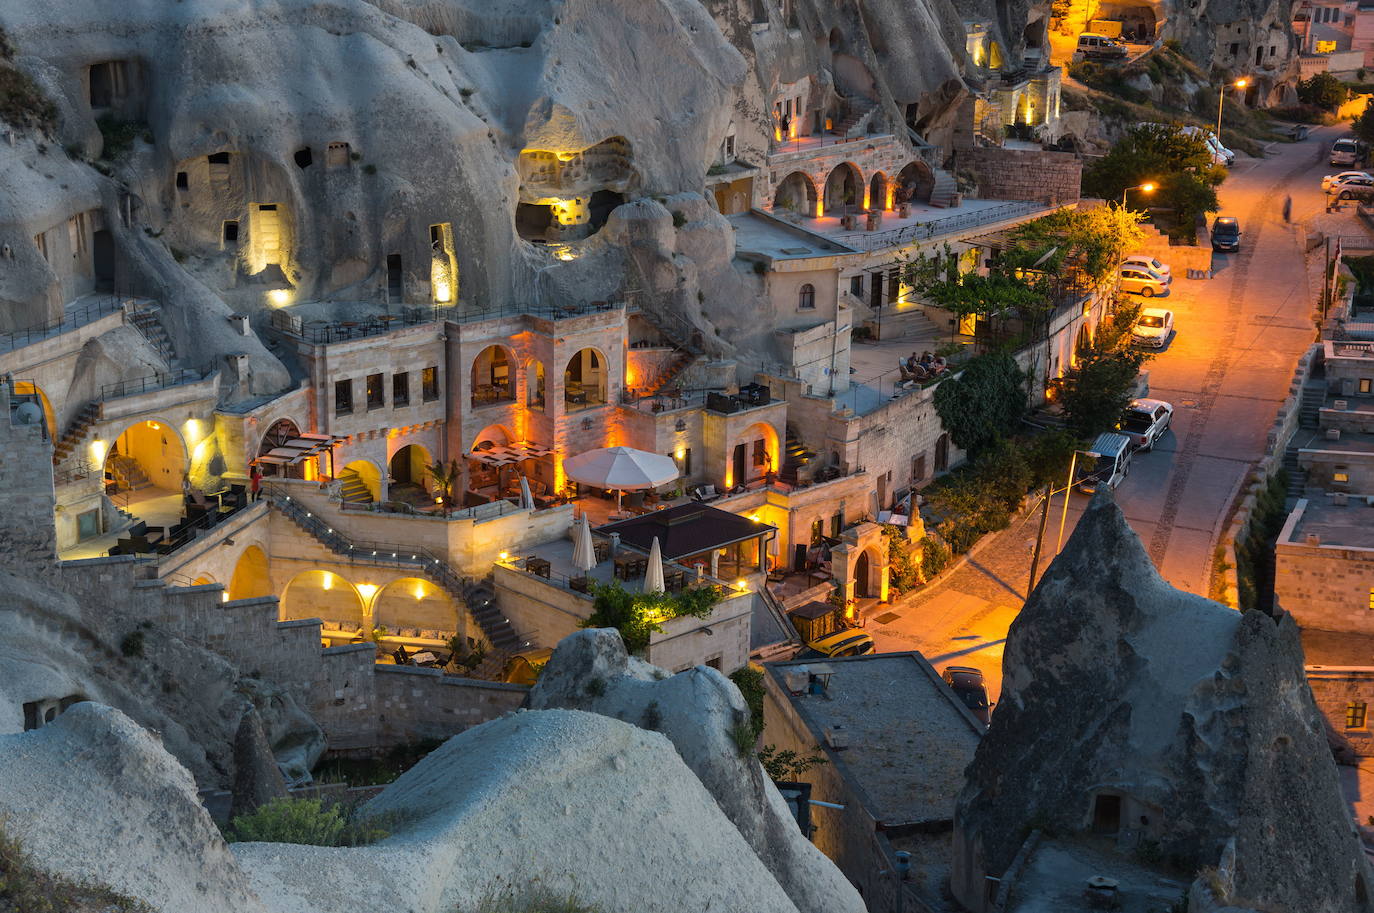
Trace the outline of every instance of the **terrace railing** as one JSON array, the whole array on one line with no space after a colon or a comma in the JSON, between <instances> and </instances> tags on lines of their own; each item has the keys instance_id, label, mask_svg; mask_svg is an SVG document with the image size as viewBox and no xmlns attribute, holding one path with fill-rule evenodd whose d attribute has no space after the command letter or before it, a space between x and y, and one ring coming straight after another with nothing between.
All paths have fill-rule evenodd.
<instances>
[{"instance_id":1,"label":"terrace railing","mask_svg":"<svg viewBox=\"0 0 1374 913\"><path fill-rule=\"evenodd\" d=\"M868 251L907 246L940 237L1055 208L1051 205L1035 201L1010 201L999 205L950 215L933 220L887 231L871 232L858 232L835 236L836 240L854 249Z\"/></svg>"}]
</instances>

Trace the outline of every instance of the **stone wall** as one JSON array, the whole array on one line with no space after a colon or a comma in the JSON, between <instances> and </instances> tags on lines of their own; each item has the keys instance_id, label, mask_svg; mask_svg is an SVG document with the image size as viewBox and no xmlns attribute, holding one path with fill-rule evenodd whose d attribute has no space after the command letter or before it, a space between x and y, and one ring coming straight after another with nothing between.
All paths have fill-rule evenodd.
<instances>
[{"instance_id":1,"label":"stone wall","mask_svg":"<svg viewBox=\"0 0 1374 913\"><path fill-rule=\"evenodd\" d=\"M1053 204L1075 201L1080 197L1082 162L1075 154L994 147L977 147L957 151L956 170L971 172L976 179L979 197L991 199L1032 200Z\"/></svg>"},{"instance_id":2,"label":"stone wall","mask_svg":"<svg viewBox=\"0 0 1374 913\"><path fill-rule=\"evenodd\" d=\"M1374 716L1369 715L1370 708L1374 708L1374 667L1314 666L1305 666L1306 677L1316 703L1326 720L1329 728L1342 745L1361 758L1374 757ZM1352 703L1364 705L1365 715L1363 726L1349 726L1347 712Z\"/></svg>"},{"instance_id":3,"label":"stone wall","mask_svg":"<svg viewBox=\"0 0 1374 913\"><path fill-rule=\"evenodd\" d=\"M1276 602L1296 620L1300 627L1329 631L1374 634L1374 612L1370 611L1371 583L1374 579L1374 549L1342 547L1337 545L1311 545L1290 540L1291 532L1300 520L1307 502L1299 501L1275 547L1275 574L1274 589ZM1374 509L1363 508L1373 516Z\"/></svg>"},{"instance_id":4,"label":"stone wall","mask_svg":"<svg viewBox=\"0 0 1374 913\"><path fill-rule=\"evenodd\" d=\"M1303 448L1298 451L1299 464L1306 475L1306 484L1326 491L1364 493L1374 491L1374 452L1353 449L1347 444L1345 450L1341 440L1324 441L1319 439L1313 448ZM1337 480L1336 475L1343 475L1345 480ZM1317 449L1322 443L1327 446Z\"/></svg>"},{"instance_id":5,"label":"stone wall","mask_svg":"<svg viewBox=\"0 0 1374 913\"><path fill-rule=\"evenodd\" d=\"M32 574L36 569L51 565L56 559L51 449L44 424L13 425L8 385L0 381L0 491L4 496L0 509L0 563L20 573Z\"/></svg>"},{"instance_id":6,"label":"stone wall","mask_svg":"<svg viewBox=\"0 0 1374 913\"><path fill-rule=\"evenodd\" d=\"M522 704L529 690L526 686L489 682L444 675L438 670L414 667L384 665L375 667L375 693L376 745L392 745L426 739L442 739L515 710Z\"/></svg>"}]
</instances>

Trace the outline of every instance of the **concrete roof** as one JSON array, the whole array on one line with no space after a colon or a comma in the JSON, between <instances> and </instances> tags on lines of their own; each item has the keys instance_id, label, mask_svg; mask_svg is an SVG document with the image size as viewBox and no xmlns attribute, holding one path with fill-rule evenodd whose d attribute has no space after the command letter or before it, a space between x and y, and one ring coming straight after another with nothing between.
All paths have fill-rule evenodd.
<instances>
[{"instance_id":1,"label":"concrete roof","mask_svg":"<svg viewBox=\"0 0 1374 913\"><path fill-rule=\"evenodd\" d=\"M1187 881L1140 864L1130 856L1108 851L1103 844L1088 839L1042 839L1031 854L1016 883L1008 909L1009 913L1091 913L1103 908L1086 900L1083 895L1088 879L1096 875L1105 875L1117 880L1120 886L1120 912L1125 913L1150 913L1171 908L1187 887Z\"/></svg>"},{"instance_id":2,"label":"concrete roof","mask_svg":"<svg viewBox=\"0 0 1374 913\"><path fill-rule=\"evenodd\" d=\"M736 248L738 252L764 255L774 260L802 259L856 253L853 249L758 211L727 216L735 231Z\"/></svg>"},{"instance_id":3,"label":"concrete roof","mask_svg":"<svg viewBox=\"0 0 1374 913\"><path fill-rule=\"evenodd\" d=\"M957 796L964 783L964 769L972 760L983 729L919 652L904 652L825 660L824 664L833 670L826 695L789 695L783 674L791 667L821 665L817 661L770 663L765 668L819 743L825 748L826 730L842 725L848 741L847 749L824 749L840 774L865 797L865 804L874 818L888 826L952 819Z\"/></svg>"},{"instance_id":4,"label":"concrete roof","mask_svg":"<svg viewBox=\"0 0 1374 913\"><path fill-rule=\"evenodd\" d=\"M1374 507L1369 506L1364 497L1350 495L1345 506L1337 506L1328 495L1317 493L1293 512L1280 537L1280 543L1304 545L1309 534L1320 536L1320 546L1374 549Z\"/></svg>"}]
</instances>

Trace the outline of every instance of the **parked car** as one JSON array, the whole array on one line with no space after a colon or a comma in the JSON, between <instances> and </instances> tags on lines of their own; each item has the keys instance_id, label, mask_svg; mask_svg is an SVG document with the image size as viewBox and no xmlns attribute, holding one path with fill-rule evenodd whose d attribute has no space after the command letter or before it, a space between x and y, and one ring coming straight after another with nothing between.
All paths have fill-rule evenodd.
<instances>
[{"instance_id":1,"label":"parked car","mask_svg":"<svg viewBox=\"0 0 1374 913\"><path fill-rule=\"evenodd\" d=\"M1241 232L1238 221L1235 217L1227 216L1218 216L1213 223L1211 233L1211 243L1214 251L1225 252L1234 252L1240 250L1240 242Z\"/></svg>"},{"instance_id":2,"label":"parked car","mask_svg":"<svg viewBox=\"0 0 1374 913\"><path fill-rule=\"evenodd\" d=\"M1367 175L1363 175L1348 178L1332 183L1328 191L1337 195L1339 199L1344 200L1358 199L1367 201L1374 198L1374 178Z\"/></svg>"},{"instance_id":3,"label":"parked car","mask_svg":"<svg viewBox=\"0 0 1374 913\"><path fill-rule=\"evenodd\" d=\"M1084 59L1105 59L1120 60L1128 56L1129 50L1123 42L1107 36L1090 33L1081 33L1078 38L1076 52Z\"/></svg>"},{"instance_id":4,"label":"parked car","mask_svg":"<svg viewBox=\"0 0 1374 913\"><path fill-rule=\"evenodd\" d=\"M1206 145L1212 157L1213 164L1228 167L1234 162L1235 153L1222 145L1215 133L1196 126L1183 126L1179 132L1184 135L1200 137Z\"/></svg>"},{"instance_id":5,"label":"parked car","mask_svg":"<svg viewBox=\"0 0 1374 913\"><path fill-rule=\"evenodd\" d=\"M1119 425L1119 431L1130 439L1133 447L1144 452L1151 452L1156 442L1170 429L1173 410L1172 405L1164 401L1153 399L1136 399L1129 404Z\"/></svg>"},{"instance_id":6,"label":"parked car","mask_svg":"<svg viewBox=\"0 0 1374 913\"><path fill-rule=\"evenodd\" d=\"M990 722L990 716L994 705L989 702L983 674L980 670L972 667L950 666L943 671L942 677L964 704L986 727Z\"/></svg>"},{"instance_id":7,"label":"parked car","mask_svg":"<svg viewBox=\"0 0 1374 913\"><path fill-rule=\"evenodd\" d=\"M1321 189L1326 192L1332 185L1353 178L1367 178L1374 179L1368 172L1362 171L1343 171L1336 174L1328 175L1322 178Z\"/></svg>"},{"instance_id":8,"label":"parked car","mask_svg":"<svg viewBox=\"0 0 1374 913\"><path fill-rule=\"evenodd\" d=\"M1109 433L1100 434L1089 449L1078 453L1075 472L1077 488L1088 494L1094 493L1100 485L1113 490L1125 479L1129 472L1132 450L1130 438L1123 434Z\"/></svg>"},{"instance_id":9,"label":"parked car","mask_svg":"<svg viewBox=\"0 0 1374 913\"><path fill-rule=\"evenodd\" d=\"M871 654L875 652L876 647L870 635L861 629L853 628L844 628L817 640L808 642L807 648L797 655L799 659L838 658Z\"/></svg>"},{"instance_id":10,"label":"parked car","mask_svg":"<svg viewBox=\"0 0 1374 913\"><path fill-rule=\"evenodd\" d=\"M1144 308L1132 330L1132 344L1153 348L1161 348L1166 344L1174 330L1174 316L1171 310L1157 308Z\"/></svg>"},{"instance_id":11,"label":"parked car","mask_svg":"<svg viewBox=\"0 0 1374 913\"><path fill-rule=\"evenodd\" d=\"M1135 254L1126 257L1122 262L1122 267L1132 267L1144 270L1151 270L1167 280L1171 280L1171 270L1169 265L1160 261L1155 257L1143 254Z\"/></svg>"},{"instance_id":12,"label":"parked car","mask_svg":"<svg viewBox=\"0 0 1374 913\"><path fill-rule=\"evenodd\" d=\"M1144 297L1151 297L1168 294L1170 288L1171 278L1159 274L1152 269L1123 264L1119 273L1120 288L1124 292L1138 294Z\"/></svg>"},{"instance_id":13,"label":"parked car","mask_svg":"<svg viewBox=\"0 0 1374 913\"><path fill-rule=\"evenodd\" d=\"M1365 150L1364 145L1353 137L1344 137L1337 140L1333 143L1329 160L1330 165L1358 165L1363 163L1365 156Z\"/></svg>"}]
</instances>

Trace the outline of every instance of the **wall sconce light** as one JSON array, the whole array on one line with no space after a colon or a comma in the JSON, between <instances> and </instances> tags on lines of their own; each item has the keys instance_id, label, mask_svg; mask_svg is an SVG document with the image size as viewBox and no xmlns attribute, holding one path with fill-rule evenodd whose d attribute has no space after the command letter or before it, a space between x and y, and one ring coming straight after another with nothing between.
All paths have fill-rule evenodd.
<instances>
[{"instance_id":1,"label":"wall sconce light","mask_svg":"<svg viewBox=\"0 0 1374 913\"><path fill-rule=\"evenodd\" d=\"M682 432L686 430L687 426L686 419L678 418L675 424L675 430L678 432Z\"/></svg>"}]
</instances>

